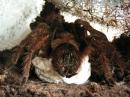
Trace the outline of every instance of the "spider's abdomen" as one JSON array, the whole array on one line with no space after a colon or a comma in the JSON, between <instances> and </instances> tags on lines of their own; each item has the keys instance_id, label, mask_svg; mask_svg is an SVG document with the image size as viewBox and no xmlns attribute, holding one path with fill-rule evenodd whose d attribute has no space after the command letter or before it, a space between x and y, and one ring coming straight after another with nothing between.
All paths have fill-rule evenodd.
<instances>
[{"instance_id":1,"label":"spider's abdomen","mask_svg":"<svg viewBox=\"0 0 130 97\"><path fill-rule=\"evenodd\" d=\"M52 63L54 68L59 74L63 76L70 77L76 74L77 71L79 67L80 63L80 59L78 50L72 45L68 43L66 43L59 45L53 52L52 59Z\"/></svg>"}]
</instances>

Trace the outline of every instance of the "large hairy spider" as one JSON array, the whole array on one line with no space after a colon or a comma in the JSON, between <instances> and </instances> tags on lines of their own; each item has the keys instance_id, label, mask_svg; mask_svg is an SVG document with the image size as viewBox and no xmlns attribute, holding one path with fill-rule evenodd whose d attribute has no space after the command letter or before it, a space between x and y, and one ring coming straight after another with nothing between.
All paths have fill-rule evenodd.
<instances>
[{"instance_id":1,"label":"large hairy spider","mask_svg":"<svg viewBox=\"0 0 130 97\"><path fill-rule=\"evenodd\" d=\"M113 45L110 43L104 34L96 30L92 27L90 25L88 22L78 19L73 23L69 23L65 22L64 17L60 15L60 12L58 8L57 8L52 4L48 2L46 2L46 3L43 10L40 15L36 18L36 22L30 24L32 31L18 46L13 48L12 51L12 55L11 62L13 66L10 70L8 74L8 76L12 78L19 83L24 82L26 82L29 76L30 69L31 67L33 57L35 61L33 61L35 67L40 69L36 69L36 71L39 75L41 79L46 79L47 81L52 82L47 78L49 73L60 77L57 77L59 81L64 76L63 80L68 83L73 83L73 82L69 82L69 78L76 80L77 76L76 75L80 76L79 79L80 79L84 78L82 82L78 81L78 82L74 81L74 82L79 84L84 83L87 81L90 76L90 64L91 62L92 72L91 79L95 81L100 81L104 80L109 83L112 83L117 80L123 80L125 66L122 58L119 52L117 52ZM80 68L85 71L81 73L80 72L79 74ZM44 60L44 63L43 63L38 60ZM48 68L42 66L44 66L51 66ZM41 57L35 59L36 56ZM52 77L50 78L54 79L56 78ZM48 74L43 72L48 72L48 73ZM41 75L44 75L45 78ZM8 80L10 79L7 76ZM42 70L43 69L45 69L45 71ZM83 61L86 60L88 61ZM39 64L36 63L38 62ZM52 73L50 72L53 71Z\"/></svg>"}]
</instances>

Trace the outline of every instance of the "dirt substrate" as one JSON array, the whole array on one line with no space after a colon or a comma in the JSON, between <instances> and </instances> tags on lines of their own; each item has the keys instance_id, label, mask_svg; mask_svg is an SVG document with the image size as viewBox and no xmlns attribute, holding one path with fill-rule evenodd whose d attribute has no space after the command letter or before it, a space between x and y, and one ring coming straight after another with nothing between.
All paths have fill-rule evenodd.
<instances>
[{"instance_id":1,"label":"dirt substrate","mask_svg":"<svg viewBox=\"0 0 130 97\"><path fill-rule=\"evenodd\" d=\"M130 87L127 83L127 85L119 83L113 86L101 85L100 85L96 83L92 83L92 82L85 85L73 85L59 84L55 84L43 83L39 81L28 81L27 84L23 85L24 86L10 85L1 85L0 88L0 97L130 97Z\"/></svg>"}]
</instances>

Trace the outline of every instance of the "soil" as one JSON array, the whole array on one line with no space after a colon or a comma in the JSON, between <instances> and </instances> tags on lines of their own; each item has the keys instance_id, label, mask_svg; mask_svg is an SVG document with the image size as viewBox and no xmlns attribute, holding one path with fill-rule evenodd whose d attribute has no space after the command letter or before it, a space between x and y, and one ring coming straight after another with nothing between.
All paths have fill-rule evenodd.
<instances>
[{"instance_id":1,"label":"soil","mask_svg":"<svg viewBox=\"0 0 130 97\"><path fill-rule=\"evenodd\" d=\"M130 86L123 84L119 83L113 86L101 85L97 83L93 82L87 84L81 85L73 85L61 84L57 84L43 83L39 81L28 81L25 85L21 86L13 85L4 85L0 86L0 97L130 97Z\"/></svg>"}]
</instances>

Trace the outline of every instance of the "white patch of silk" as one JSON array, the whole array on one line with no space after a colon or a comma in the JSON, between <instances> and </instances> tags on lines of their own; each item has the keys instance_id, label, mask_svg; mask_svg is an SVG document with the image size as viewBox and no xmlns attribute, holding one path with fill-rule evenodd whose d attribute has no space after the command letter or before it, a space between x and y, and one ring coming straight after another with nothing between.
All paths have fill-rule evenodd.
<instances>
[{"instance_id":1,"label":"white patch of silk","mask_svg":"<svg viewBox=\"0 0 130 97\"><path fill-rule=\"evenodd\" d=\"M43 58L39 57L35 57L32 61L32 62L35 67L35 71L37 75L41 80L53 83L62 83L64 82L68 84L83 84L87 82L88 82L88 80L91 74L91 67L89 61L88 63L89 58L87 55L82 61L82 63L80 67L77 72L77 74L69 78L64 77L60 76L56 71L55 72L52 66L51 59Z\"/></svg>"},{"instance_id":2,"label":"white patch of silk","mask_svg":"<svg viewBox=\"0 0 130 97\"><path fill-rule=\"evenodd\" d=\"M35 72L40 79L44 81L46 81L52 83L62 83L63 81L61 76L55 71L54 70L52 66L51 60L53 59L42 58L40 57L35 57L32 61L33 64L35 68Z\"/></svg>"},{"instance_id":3,"label":"white patch of silk","mask_svg":"<svg viewBox=\"0 0 130 97\"><path fill-rule=\"evenodd\" d=\"M70 84L83 84L87 82L88 82L88 80L91 74L91 67L89 62L87 61L89 61L89 57L87 55L82 61L82 63L80 67L77 72L77 74L69 78L64 77L63 79L65 83Z\"/></svg>"}]
</instances>

